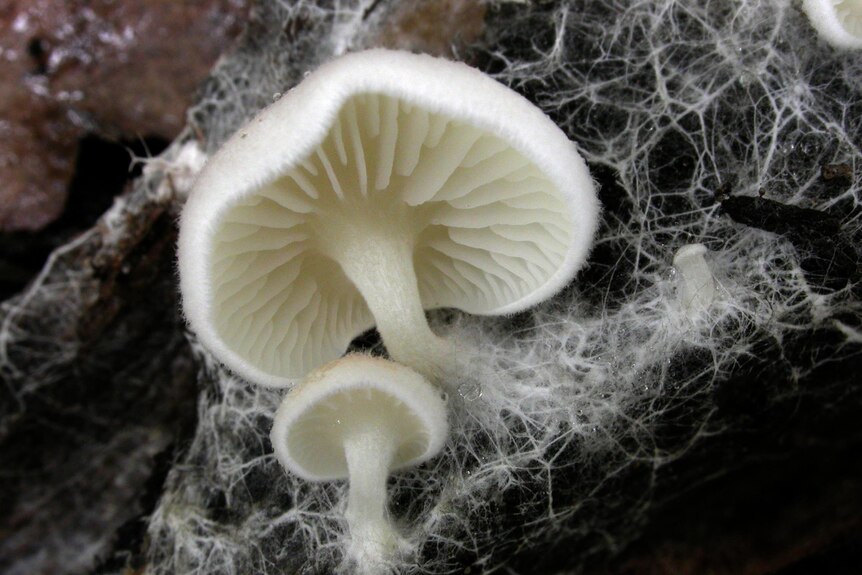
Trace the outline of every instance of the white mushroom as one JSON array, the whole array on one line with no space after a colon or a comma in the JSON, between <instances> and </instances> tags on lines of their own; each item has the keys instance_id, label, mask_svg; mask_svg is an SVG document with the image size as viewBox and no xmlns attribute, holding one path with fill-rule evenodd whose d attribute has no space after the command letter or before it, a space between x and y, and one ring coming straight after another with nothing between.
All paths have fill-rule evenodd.
<instances>
[{"instance_id":1,"label":"white mushroom","mask_svg":"<svg viewBox=\"0 0 862 575\"><path fill-rule=\"evenodd\" d=\"M179 245L181 286L187 319L200 338L227 365L254 382L280 387L343 353L356 334L376 325L392 358L436 379L452 364L453 349L430 331L423 310L449 306L479 314L502 314L520 311L554 294L568 283L585 261L597 224L599 208L592 180L573 143L537 108L516 93L466 65L403 52L376 50L345 56L322 67L233 136L205 167L183 212Z\"/></svg>"},{"instance_id":2,"label":"white mushroom","mask_svg":"<svg viewBox=\"0 0 862 575\"><path fill-rule=\"evenodd\" d=\"M386 481L391 471L416 465L436 455L444 445L448 432L445 404L438 390L417 373L391 361L359 355L349 355L314 371L285 397L275 417L271 439L276 456L286 470L312 482L349 478L349 496L345 515L351 539L351 556L364 563L386 562L397 552L401 538L389 519L386 507Z\"/></svg>"},{"instance_id":3,"label":"white mushroom","mask_svg":"<svg viewBox=\"0 0 862 575\"><path fill-rule=\"evenodd\" d=\"M673 260L673 264L679 274L678 299L681 309L690 320L694 320L707 310L714 300L716 293L716 283L711 269L705 258L708 249L701 244L688 244L678 249Z\"/></svg>"},{"instance_id":4,"label":"white mushroom","mask_svg":"<svg viewBox=\"0 0 862 575\"><path fill-rule=\"evenodd\" d=\"M821 37L837 48L848 49L862 49L862 0L803 0L802 6L810 21Z\"/></svg>"}]
</instances>

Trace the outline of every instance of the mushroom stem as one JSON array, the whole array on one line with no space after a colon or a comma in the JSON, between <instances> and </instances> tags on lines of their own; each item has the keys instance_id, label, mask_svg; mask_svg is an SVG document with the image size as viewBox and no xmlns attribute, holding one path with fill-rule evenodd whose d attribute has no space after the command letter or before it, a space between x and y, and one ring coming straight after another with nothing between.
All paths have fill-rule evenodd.
<instances>
[{"instance_id":1,"label":"mushroom stem","mask_svg":"<svg viewBox=\"0 0 862 575\"><path fill-rule=\"evenodd\" d=\"M351 546L358 559L368 562L383 561L397 548L399 537L389 520L386 505L387 495L386 484L396 447L395 440L390 433L373 424L367 428L350 434L345 438L344 449L348 468L349 488L347 509L345 514L351 538Z\"/></svg>"},{"instance_id":2,"label":"mushroom stem","mask_svg":"<svg viewBox=\"0 0 862 575\"><path fill-rule=\"evenodd\" d=\"M440 382L454 358L454 350L450 344L433 333L428 324L421 301L413 259L413 245L408 236L397 236L392 233L366 233L365 237L355 237L345 249L339 261L345 273L362 295L375 319L377 328L391 357L395 360L414 369L433 381Z\"/></svg>"}]
</instances>

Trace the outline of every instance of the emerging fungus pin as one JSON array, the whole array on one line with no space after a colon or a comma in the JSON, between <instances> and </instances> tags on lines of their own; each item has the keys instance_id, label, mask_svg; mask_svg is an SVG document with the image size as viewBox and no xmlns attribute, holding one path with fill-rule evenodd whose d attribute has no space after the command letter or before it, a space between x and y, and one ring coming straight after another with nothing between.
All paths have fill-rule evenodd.
<instances>
[{"instance_id":1,"label":"emerging fungus pin","mask_svg":"<svg viewBox=\"0 0 862 575\"><path fill-rule=\"evenodd\" d=\"M386 563L396 555L401 545L401 538L389 519L386 504L386 481L391 471L418 464L436 455L444 445L448 432L445 403L438 390L413 370L387 360L359 355L349 355L314 371L285 397L275 417L271 439L277 458L286 470L310 481L324 481L349 478L349 493L345 515L350 535L349 556L367 567Z\"/></svg>"},{"instance_id":2,"label":"emerging fungus pin","mask_svg":"<svg viewBox=\"0 0 862 575\"><path fill-rule=\"evenodd\" d=\"M802 6L810 21L821 37L834 46L843 49L862 49L862 0L803 0Z\"/></svg>"},{"instance_id":3,"label":"emerging fungus pin","mask_svg":"<svg viewBox=\"0 0 862 575\"><path fill-rule=\"evenodd\" d=\"M679 274L678 299L681 310L689 320L695 320L705 312L715 299L716 291L716 283L711 269L705 258L708 249L703 244L688 244L678 249L673 260L673 264Z\"/></svg>"},{"instance_id":4,"label":"emerging fungus pin","mask_svg":"<svg viewBox=\"0 0 862 575\"><path fill-rule=\"evenodd\" d=\"M430 330L423 310L448 306L478 314L503 314L519 311L549 297L567 284L586 259L597 224L599 208L592 180L573 143L541 111L519 95L464 64L403 52L376 50L344 56L320 68L237 133L208 161L183 212L179 244L181 286L187 319L200 338L225 364L252 381L280 387L344 353L353 337L376 324L391 357L436 380L453 365L453 349Z\"/></svg>"}]
</instances>

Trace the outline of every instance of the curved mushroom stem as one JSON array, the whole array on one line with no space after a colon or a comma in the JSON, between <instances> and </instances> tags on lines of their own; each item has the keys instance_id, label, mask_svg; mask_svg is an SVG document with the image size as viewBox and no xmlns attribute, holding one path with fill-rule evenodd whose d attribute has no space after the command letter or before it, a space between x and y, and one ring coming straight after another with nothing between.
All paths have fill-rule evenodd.
<instances>
[{"instance_id":1,"label":"curved mushroom stem","mask_svg":"<svg viewBox=\"0 0 862 575\"><path fill-rule=\"evenodd\" d=\"M434 334L428 325L422 305L413 260L413 245L408 237L385 233L366 232L365 236L356 238L344 249L343 256L338 258L344 272L362 294L376 322L377 328L391 357L395 360L414 369L435 382L442 382L449 366L454 363L454 347Z\"/></svg>"},{"instance_id":2,"label":"curved mushroom stem","mask_svg":"<svg viewBox=\"0 0 862 575\"><path fill-rule=\"evenodd\" d=\"M350 552L358 562L368 565L384 562L397 550L400 538L396 530L389 521L386 507L387 495L386 485L396 446L394 438L382 428L373 425L366 429L353 432L345 438L344 450L348 468L349 490L347 509L345 514L351 539Z\"/></svg>"}]
</instances>

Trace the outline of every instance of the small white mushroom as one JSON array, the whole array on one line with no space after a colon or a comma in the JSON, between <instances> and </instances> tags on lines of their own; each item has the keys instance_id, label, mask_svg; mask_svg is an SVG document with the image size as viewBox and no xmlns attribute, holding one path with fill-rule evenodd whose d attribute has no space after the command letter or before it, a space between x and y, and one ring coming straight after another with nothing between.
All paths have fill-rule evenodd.
<instances>
[{"instance_id":1,"label":"small white mushroom","mask_svg":"<svg viewBox=\"0 0 862 575\"><path fill-rule=\"evenodd\" d=\"M843 49L862 49L862 0L803 0L802 6L810 21L821 37L834 46Z\"/></svg>"},{"instance_id":2,"label":"small white mushroom","mask_svg":"<svg viewBox=\"0 0 862 575\"><path fill-rule=\"evenodd\" d=\"M690 244L679 248L674 257L673 264L679 274L678 282L678 299L681 309L690 320L694 320L705 312L714 300L716 295L716 283L711 269L704 256L707 252L707 248L701 244Z\"/></svg>"},{"instance_id":3,"label":"small white mushroom","mask_svg":"<svg viewBox=\"0 0 862 575\"><path fill-rule=\"evenodd\" d=\"M423 310L449 306L478 314L515 313L549 297L567 284L586 259L598 221L598 200L584 160L556 125L523 97L464 64L402 52L375 50L348 55L325 65L234 135L206 165L183 211L179 242L179 266L185 315L201 340L227 365L253 382L280 387L344 353L353 337L376 324L391 357L436 380L453 364L453 348L430 331Z\"/></svg>"},{"instance_id":4,"label":"small white mushroom","mask_svg":"<svg viewBox=\"0 0 862 575\"><path fill-rule=\"evenodd\" d=\"M276 455L285 470L310 481L325 481L349 478L349 494L345 516L350 534L350 555L364 564L385 563L397 553L401 538L389 519L386 504L386 482L391 471L416 465L435 456L445 443L448 432L445 403L438 390L420 375L408 368L387 360L359 355L349 355L314 371L285 397L275 417L270 439Z\"/></svg>"}]
</instances>

